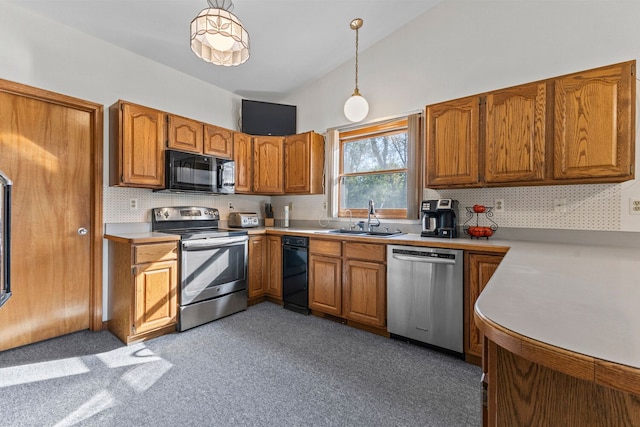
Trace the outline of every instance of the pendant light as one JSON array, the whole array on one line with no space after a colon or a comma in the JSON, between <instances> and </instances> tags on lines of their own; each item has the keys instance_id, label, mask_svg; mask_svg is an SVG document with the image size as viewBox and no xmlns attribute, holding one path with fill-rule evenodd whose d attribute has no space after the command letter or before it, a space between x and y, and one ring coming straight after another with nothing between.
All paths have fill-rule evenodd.
<instances>
[{"instance_id":1,"label":"pendant light","mask_svg":"<svg viewBox=\"0 0 640 427\"><path fill-rule=\"evenodd\" d=\"M210 7L201 11L191 23L191 50L200 58L215 65L232 66L237 66L247 61L249 57L249 35L238 18L231 12L233 5L232 0L207 0Z\"/></svg>"},{"instance_id":2,"label":"pendant light","mask_svg":"<svg viewBox=\"0 0 640 427\"><path fill-rule=\"evenodd\" d=\"M362 120L367 116L369 108L368 103L364 97L360 93L358 87L358 30L363 26L363 20L360 18L356 18L351 21L350 26L351 29L356 31L356 37L355 76L355 88L353 93L349 99L345 102L344 109L344 113L347 118L348 119L353 122L358 122Z\"/></svg>"}]
</instances>

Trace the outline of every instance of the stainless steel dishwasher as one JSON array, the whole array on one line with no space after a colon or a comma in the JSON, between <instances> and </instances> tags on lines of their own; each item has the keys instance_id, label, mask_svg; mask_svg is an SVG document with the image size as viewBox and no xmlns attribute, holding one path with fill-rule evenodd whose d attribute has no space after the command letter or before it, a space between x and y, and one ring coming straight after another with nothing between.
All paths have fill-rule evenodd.
<instances>
[{"instance_id":1,"label":"stainless steel dishwasher","mask_svg":"<svg viewBox=\"0 0 640 427\"><path fill-rule=\"evenodd\" d=\"M391 245L387 245L387 304L388 330L393 338L407 338L462 355L463 351L463 251L447 249Z\"/></svg>"}]
</instances>

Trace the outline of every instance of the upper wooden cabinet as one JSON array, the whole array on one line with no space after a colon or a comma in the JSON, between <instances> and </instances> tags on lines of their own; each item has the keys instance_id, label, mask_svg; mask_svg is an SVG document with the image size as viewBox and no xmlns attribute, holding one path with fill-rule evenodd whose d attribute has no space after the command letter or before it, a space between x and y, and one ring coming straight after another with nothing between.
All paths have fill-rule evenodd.
<instances>
[{"instance_id":1,"label":"upper wooden cabinet","mask_svg":"<svg viewBox=\"0 0 640 427\"><path fill-rule=\"evenodd\" d=\"M204 129L203 154L211 155L222 158L232 158L233 150L233 134L234 132L228 129L217 126L205 124Z\"/></svg>"},{"instance_id":2,"label":"upper wooden cabinet","mask_svg":"<svg viewBox=\"0 0 640 427\"><path fill-rule=\"evenodd\" d=\"M276 136L253 136L253 190L255 193L270 194L282 194L284 190L283 169L284 137Z\"/></svg>"},{"instance_id":3,"label":"upper wooden cabinet","mask_svg":"<svg viewBox=\"0 0 640 427\"><path fill-rule=\"evenodd\" d=\"M634 178L633 167L635 140L635 61L564 76L554 80L555 89L554 120L554 178L560 179L595 180L602 182L609 179L613 182Z\"/></svg>"},{"instance_id":4,"label":"upper wooden cabinet","mask_svg":"<svg viewBox=\"0 0 640 427\"><path fill-rule=\"evenodd\" d=\"M425 186L431 188L464 188L484 186L549 185L591 183L620 182L634 178L635 138L635 60L465 98L426 106L427 128L426 139Z\"/></svg>"},{"instance_id":5,"label":"upper wooden cabinet","mask_svg":"<svg viewBox=\"0 0 640 427\"><path fill-rule=\"evenodd\" d=\"M484 130L486 135L484 181L488 183L505 183L517 181L538 181L545 178L545 140L547 125L547 84L543 82L529 84L490 93L486 95Z\"/></svg>"},{"instance_id":6,"label":"upper wooden cabinet","mask_svg":"<svg viewBox=\"0 0 640 427\"><path fill-rule=\"evenodd\" d=\"M167 117L168 127L167 144L167 148L183 151L198 153L203 153L203 124L198 121L170 114Z\"/></svg>"},{"instance_id":7,"label":"upper wooden cabinet","mask_svg":"<svg viewBox=\"0 0 640 427\"><path fill-rule=\"evenodd\" d=\"M235 184L235 193L243 194L244 193L252 193L253 187L253 178L252 174L253 168L253 161L252 138L250 135L238 132L233 132L233 159L235 163L235 171L236 175Z\"/></svg>"},{"instance_id":8,"label":"upper wooden cabinet","mask_svg":"<svg viewBox=\"0 0 640 427\"><path fill-rule=\"evenodd\" d=\"M324 190L324 137L314 132L305 133L287 136L284 144L284 192L294 194L322 194Z\"/></svg>"},{"instance_id":9,"label":"upper wooden cabinet","mask_svg":"<svg viewBox=\"0 0 640 427\"><path fill-rule=\"evenodd\" d=\"M432 105L426 107L426 124L427 146L425 152L426 158L425 168L426 187L472 186L478 183L479 120L479 104L481 99L477 96L465 98Z\"/></svg>"},{"instance_id":10,"label":"upper wooden cabinet","mask_svg":"<svg viewBox=\"0 0 640 427\"><path fill-rule=\"evenodd\" d=\"M109 108L110 120L110 185L146 188L164 188L164 169L165 113L154 109L122 101L118 101Z\"/></svg>"}]
</instances>

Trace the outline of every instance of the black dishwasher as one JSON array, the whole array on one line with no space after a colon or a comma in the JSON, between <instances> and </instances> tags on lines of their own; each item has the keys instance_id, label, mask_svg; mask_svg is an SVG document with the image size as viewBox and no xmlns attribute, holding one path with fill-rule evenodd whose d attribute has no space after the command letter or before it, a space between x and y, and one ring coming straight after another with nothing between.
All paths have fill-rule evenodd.
<instances>
[{"instance_id":1,"label":"black dishwasher","mask_svg":"<svg viewBox=\"0 0 640 427\"><path fill-rule=\"evenodd\" d=\"M308 258L308 238L297 236L288 236L286 235L282 237L282 258L283 298L284 308L304 314L309 314L308 297L308 274L307 270Z\"/></svg>"}]
</instances>

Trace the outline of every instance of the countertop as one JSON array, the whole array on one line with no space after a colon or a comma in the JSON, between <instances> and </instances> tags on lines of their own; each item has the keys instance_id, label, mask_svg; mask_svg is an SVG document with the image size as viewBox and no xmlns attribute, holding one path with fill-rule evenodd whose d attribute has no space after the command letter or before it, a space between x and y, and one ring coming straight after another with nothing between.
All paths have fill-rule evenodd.
<instances>
[{"instance_id":1,"label":"countertop","mask_svg":"<svg viewBox=\"0 0 640 427\"><path fill-rule=\"evenodd\" d=\"M293 234L319 238L391 244L401 244L506 253L504 259L476 302L475 310L477 314L503 328L525 337L571 352L618 364L640 369L640 281L633 275L640 270L640 249L592 245L572 245L568 244L489 239L471 239L466 236L454 239L425 238L417 234L407 234L386 238L359 237L351 235L326 234L326 230L270 227L248 228L249 235L270 234ZM167 241L167 234L145 233L104 236L113 240L126 239L130 242L147 242L162 238Z\"/></svg>"}]
</instances>

